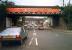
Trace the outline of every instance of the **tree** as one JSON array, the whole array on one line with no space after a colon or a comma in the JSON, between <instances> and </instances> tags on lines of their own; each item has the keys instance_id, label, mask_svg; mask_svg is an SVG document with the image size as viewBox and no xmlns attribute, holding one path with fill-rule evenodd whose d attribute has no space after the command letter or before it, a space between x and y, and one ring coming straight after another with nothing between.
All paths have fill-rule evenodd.
<instances>
[{"instance_id":1,"label":"tree","mask_svg":"<svg viewBox=\"0 0 72 50\"><path fill-rule=\"evenodd\" d=\"M6 7L7 7L3 1L0 5L0 24L1 22L0 26L0 30L1 32L4 28L5 30L5 21L6 19L5 18L7 14Z\"/></svg>"},{"instance_id":2,"label":"tree","mask_svg":"<svg viewBox=\"0 0 72 50\"><path fill-rule=\"evenodd\" d=\"M4 28L5 30L6 24L6 19L7 13L6 9L14 4L9 4L9 2L5 1L1 1L0 4L0 24L1 22L0 26L0 30L1 32Z\"/></svg>"},{"instance_id":3,"label":"tree","mask_svg":"<svg viewBox=\"0 0 72 50\"><path fill-rule=\"evenodd\" d=\"M68 5L70 4L66 5L68 6L62 7L61 8L63 12L62 16L63 14L63 18L68 28L68 29L72 29L72 5Z\"/></svg>"}]
</instances>

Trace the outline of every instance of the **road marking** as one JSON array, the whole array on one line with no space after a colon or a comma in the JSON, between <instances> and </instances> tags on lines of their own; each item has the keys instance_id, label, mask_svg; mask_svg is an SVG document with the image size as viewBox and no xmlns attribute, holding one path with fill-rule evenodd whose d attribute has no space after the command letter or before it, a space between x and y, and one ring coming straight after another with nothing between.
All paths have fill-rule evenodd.
<instances>
[{"instance_id":1,"label":"road marking","mask_svg":"<svg viewBox=\"0 0 72 50\"><path fill-rule=\"evenodd\" d=\"M36 46L38 46L38 42L37 38L35 38Z\"/></svg>"},{"instance_id":2,"label":"road marking","mask_svg":"<svg viewBox=\"0 0 72 50\"><path fill-rule=\"evenodd\" d=\"M32 43L32 42L34 38L35 42L36 46L38 46L38 40L36 36L37 36L37 34L34 29L33 36L34 37L32 37L30 42L29 43L29 47Z\"/></svg>"},{"instance_id":3,"label":"road marking","mask_svg":"<svg viewBox=\"0 0 72 50\"><path fill-rule=\"evenodd\" d=\"M36 37L36 33L33 33L33 37L35 35Z\"/></svg>"},{"instance_id":4,"label":"road marking","mask_svg":"<svg viewBox=\"0 0 72 50\"><path fill-rule=\"evenodd\" d=\"M29 41L29 46L32 44L33 38L32 36L30 43Z\"/></svg>"},{"instance_id":5,"label":"road marking","mask_svg":"<svg viewBox=\"0 0 72 50\"><path fill-rule=\"evenodd\" d=\"M35 33L35 28L34 31Z\"/></svg>"}]
</instances>

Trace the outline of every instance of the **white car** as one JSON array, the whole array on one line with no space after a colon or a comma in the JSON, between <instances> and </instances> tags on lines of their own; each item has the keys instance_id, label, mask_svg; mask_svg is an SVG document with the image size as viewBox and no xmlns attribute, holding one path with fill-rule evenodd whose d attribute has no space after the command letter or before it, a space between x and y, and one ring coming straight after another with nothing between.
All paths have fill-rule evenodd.
<instances>
[{"instance_id":1,"label":"white car","mask_svg":"<svg viewBox=\"0 0 72 50\"><path fill-rule=\"evenodd\" d=\"M17 43L21 45L23 43L23 39L27 38L28 32L27 34L26 30L21 27L11 27L13 28L8 28L4 30L4 31L0 33L0 39L2 46L4 44L13 43L13 42Z\"/></svg>"}]
</instances>

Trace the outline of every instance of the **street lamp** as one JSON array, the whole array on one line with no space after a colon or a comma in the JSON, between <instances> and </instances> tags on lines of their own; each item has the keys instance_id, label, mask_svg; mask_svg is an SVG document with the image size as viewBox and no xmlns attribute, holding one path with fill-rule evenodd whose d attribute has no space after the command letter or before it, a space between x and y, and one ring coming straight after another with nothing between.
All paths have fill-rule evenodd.
<instances>
[{"instance_id":1,"label":"street lamp","mask_svg":"<svg viewBox=\"0 0 72 50\"><path fill-rule=\"evenodd\" d=\"M69 8L68 20L68 28L70 29L71 24L70 17L70 1L72 0L69 0L69 6L68 4Z\"/></svg>"},{"instance_id":2,"label":"street lamp","mask_svg":"<svg viewBox=\"0 0 72 50\"><path fill-rule=\"evenodd\" d=\"M63 8L64 6L64 0L63 1Z\"/></svg>"}]
</instances>

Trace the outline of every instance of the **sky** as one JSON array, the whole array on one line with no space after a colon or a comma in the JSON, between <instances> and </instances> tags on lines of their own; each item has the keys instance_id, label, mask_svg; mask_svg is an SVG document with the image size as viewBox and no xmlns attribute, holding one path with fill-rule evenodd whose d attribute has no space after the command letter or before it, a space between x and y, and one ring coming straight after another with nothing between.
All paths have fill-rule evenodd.
<instances>
[{"instance_id":1,"label":"sky","mask_svg":"<svg viewBox=\"0 0 72 50\"><path fill-rule=\"evenodd\" d=\"M20 5L29 6L56 6L57 5L62 6L63 4L63 0L7 0L9 1L13 1L16 5ZM69 0L65 0L65 4L67 4ZM71 0L71 4L72 2L72 0Z\"/></svg>"}]
</instances>

